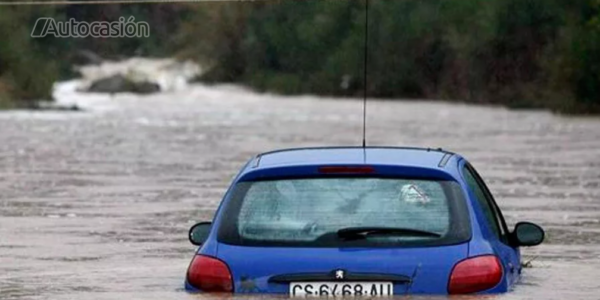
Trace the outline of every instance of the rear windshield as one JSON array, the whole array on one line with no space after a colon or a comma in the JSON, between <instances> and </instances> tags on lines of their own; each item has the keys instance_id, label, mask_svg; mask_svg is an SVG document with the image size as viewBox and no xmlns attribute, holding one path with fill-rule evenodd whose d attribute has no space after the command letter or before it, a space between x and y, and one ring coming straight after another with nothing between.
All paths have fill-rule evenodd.
<instances>
[{"instance_id":1,"label":"rear windshield","mask_svg":"<svg viewBox=\"0 0 600 300\"><path fill-rule=\"evenodd\" d=\"M440 245L464 242L469 239L470 233L464 198L457 183L449 181L413 179L367 178L308 178L246 182L238 183L234 188L232 197L227 206L218 237L220 242L237 245L276 246L339 247L372 246L411 246ZM357 230L354 235L342 235L338 232L345 229ZM402 229L394 232L383 232L385 228Z\"/></svg>"}]
</instances>

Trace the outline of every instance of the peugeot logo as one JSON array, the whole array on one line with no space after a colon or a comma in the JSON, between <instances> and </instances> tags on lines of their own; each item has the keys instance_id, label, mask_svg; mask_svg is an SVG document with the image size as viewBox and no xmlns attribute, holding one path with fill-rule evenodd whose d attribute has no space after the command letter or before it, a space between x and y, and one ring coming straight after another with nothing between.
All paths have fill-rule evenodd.
<instances>
[{"instance_id":1,"label":"peugeot logo","mask_svg":"<svg viewBox=\"0 0 600 300\"><path fill-rule=\"evenodd\" d=\"M335 279L340 280L346 279L345 278L345 271L340 269L341 270L337 270L333 273L335 273Z\"/></svg>"}]
</instances>

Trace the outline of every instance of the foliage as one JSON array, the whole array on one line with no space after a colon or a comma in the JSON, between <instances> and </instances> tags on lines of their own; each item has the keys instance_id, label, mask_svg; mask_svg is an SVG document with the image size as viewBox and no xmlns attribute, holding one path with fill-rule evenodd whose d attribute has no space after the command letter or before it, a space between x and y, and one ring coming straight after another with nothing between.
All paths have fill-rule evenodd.
<instances>
[{"instance_id":1,"label":"foliage","mask_svg":"<svg viewBox=\"0 0 600 300\"><path fill-rule=\"evenodd\" d=\"M55 49L49 43L47 48L43 42L30 39L30 29L22 24L33 24L38 17L55 14L52 8L41 9L8 7L0 9L0 36L9 37L8 41L0 43L0 107L24 106L29 107L34 106L36 100L49 99L53 83L57 76L58 69L56 62L51 59Z\"/></svg>"},{"instance_id":2,"label":"foliage","mask_svg":"<svg viewBox=\"0 0 600 300\"><path fill-rule=\"evenodd\" d=\"M370 0L368 86L363 85L365 0L279 0L275 1L219 2L186 4L120 5L76 5L54 8L0 7L0 35L5 42L0 43L0 103L8 103L6 99L11 98L25 101L48 96L52 81L69 75L72 62L70 58L77 50L90 50L111 59L136 55L151 56L176 56L194 59L210 70L200 79L209 82L232 82L246 84L259 90L290 94L309 93L323 95L358 96L366 89L370 96L388 98L427 98L498 104L514 107L544 107L563 112L600 113L600 0ZM138 39L29 39L28 31L39 16L67 19L113 21L122 16L135 16L136 21L148 21L151 26L151 37Z\"/></svg>"},{"instance_id":3,"label":"foliage","mask_svg":"<svg viewBox=\"0 0 600 300\"><path fill-rule=\"evenodd\" d=\"M446 1L442 0L400 1L371 0L369 32L368 87L363 87L364 0L344 1L284 1L238 5L229 4L194 7L200 21L193 26L184 28L181 39L186 41L183 54L205 62L209 60L214 68L201 79L208 81L230 81L244 83L257 89L289 94L306 93L330 95L358 95L366 88L370 96L390 98L432 98L507 105L513 107L544 107L567 112L598 112L600 107L600 0L474 0ZM226 17L237 13L243 17Z\"/></svg>"}]
</instances>

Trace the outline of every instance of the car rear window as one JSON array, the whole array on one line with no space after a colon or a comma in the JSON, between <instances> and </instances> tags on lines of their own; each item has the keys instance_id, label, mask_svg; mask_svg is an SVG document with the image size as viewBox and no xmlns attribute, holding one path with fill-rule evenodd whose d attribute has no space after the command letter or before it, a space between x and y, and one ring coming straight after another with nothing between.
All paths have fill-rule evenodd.
<instances>
[{"instance_id":1,"label":"car rear window","mask_svg":"<svg viewBox=\"0 0 600 300\"><path fill-rule=\"evenodd\" d=\"M238 183L233 191L232 198L227 207L218 238L221 242L238 245L275 246L329 246L333 247L356 246L397 246L436 245L457 243L467 240L470 236L468 218L464 208L465 202L458 183L440 180L376 178L345 178L314 178L269 180ZM409 234L372 234L350 239L341 238L337 233L340 229L361 228L399 228L408 230L432 233L431 235Z\"/></svg>"}]
</instances>

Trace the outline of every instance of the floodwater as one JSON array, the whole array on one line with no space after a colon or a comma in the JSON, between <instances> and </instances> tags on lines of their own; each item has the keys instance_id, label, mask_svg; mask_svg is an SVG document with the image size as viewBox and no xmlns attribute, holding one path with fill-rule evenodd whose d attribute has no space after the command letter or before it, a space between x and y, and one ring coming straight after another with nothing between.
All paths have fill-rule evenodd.
<instances>
[{"instance_id":1,"label":"floodwater","mask_svg":"<svg viewBox=\"0 0 600 300\"><path fill-rule=\"evenodd\" d=\"M63 102L77 102L86 110L82 112L0 112L0 299L201 299L210 297L186 294L182 288L186 269L195 249L187 240L187 229L196 222L210 219L232 177L248 158L260 152L279 148L324 145L360 145L362 102L354 100L259 95L234 86L209 87L196 85L162 94L148 96L83 94L75 92L72 82L57 85L56 98ZM547 231L547 241L541 246L523 250L525 260L533 260L516 289L497 299L600 299L600 119L556 116L546 112L522 111L436 102L390 101L370 101L368 116L368 144L376 145L440 147L465 154L487 180L510 224L522 219L540 223Z\"/></svg>"}]
</instances>

